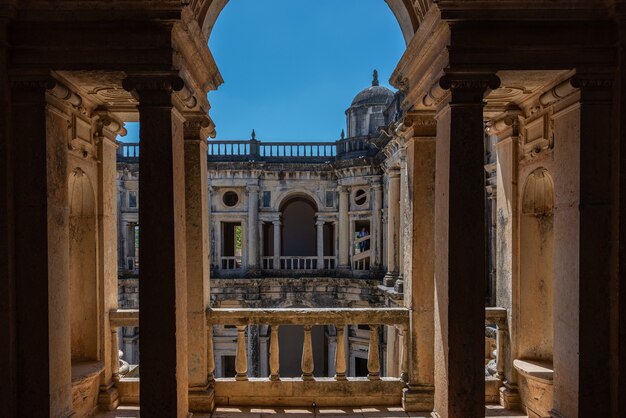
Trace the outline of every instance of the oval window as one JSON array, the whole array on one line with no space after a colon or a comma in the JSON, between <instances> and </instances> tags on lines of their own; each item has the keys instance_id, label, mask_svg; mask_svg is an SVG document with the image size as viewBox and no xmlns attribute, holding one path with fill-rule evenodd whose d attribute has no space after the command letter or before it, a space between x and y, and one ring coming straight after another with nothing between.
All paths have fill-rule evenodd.
<instances>
[{"instance_id":1,"label":"oval window","mask_svg":"<svg viewBox=\"0 0 626 418\"><path fill-rule=\"evenodd\" d=\"M355 195L354 200L356 204L360 206L364 205L367 201L367 195L364 189L358 189L355 193Z\"/></svg>"},{"instance_id":2,"label":"oval window","mask_svg":"<svg viewBox=\"0 0 626 418\"><path fill-rule=\"evenodd\" d=\"M223 196L223 202L226 206L231 207L236 206L239 200L238 194L237 193L232 191L227 191Z\"/></svg>"}]
</instances>

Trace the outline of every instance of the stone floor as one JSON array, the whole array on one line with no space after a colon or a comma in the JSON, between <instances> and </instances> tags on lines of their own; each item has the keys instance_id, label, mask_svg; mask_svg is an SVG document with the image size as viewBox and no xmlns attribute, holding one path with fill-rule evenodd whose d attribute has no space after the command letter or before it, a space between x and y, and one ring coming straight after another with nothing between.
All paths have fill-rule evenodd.
<instances>
[{"instance_id":1,"label":"stone floor","mask_svg":"<svg viewBox=\"0 0 626 418\"><path fill-rule=\"evenodd\" d=\"M379 407L345 408L318 407L314 408L298 408L294 407L286 408L279 407L275 408L271 407L218 407L212 415L204 414L194 414L192 418L271 418L305 418L324 417L328 418L345 417L360 417L364 418L385 417L391 418L400 417L430 418L430 414L418 413L407 413L398 407ZM485 409L485 417L514 418L528 418L523 413L516 411L508 411L497 405L487 405ZM96 418L117 418L136 417L140 416L139 408L132 406L122 406L115 411L99 413Z\"/></svg>"}]
</instances>

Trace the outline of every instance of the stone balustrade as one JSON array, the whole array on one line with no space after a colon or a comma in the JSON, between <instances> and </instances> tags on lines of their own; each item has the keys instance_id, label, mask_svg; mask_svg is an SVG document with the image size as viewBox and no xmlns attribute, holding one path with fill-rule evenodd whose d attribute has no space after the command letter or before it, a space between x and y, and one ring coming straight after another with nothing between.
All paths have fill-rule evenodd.
<instances>
[{"instance_id":1,"label":"stone balustrade","mask_svg":"<svg viewBox=\"0 0 626 418\"><path fill-rule=\"evenodd\" d=\"M386 326L395 326L403 337L409 330L409 310L404 308L216 308L207 310L206 321L210 337L207 346L207 374L215 391L215 400L217 405L266 405L270 400L273 406L308 406L313 402L320 406L325 405L399 405L410 365L406 343L408 339L402 337L398 353L398 365L399 377L382 377L379 350L379 328ZM123 399L130 404L138 401L139 379L120 379L117 327L139 327L139 310L119 309L110 312L109 317L111 323L113 376ZM237 331L236 343L235 378L215 378L215 364L212 331L213 325L226 325L235 326ZM346 325L369 325L369 343L367 363L368 377L347 377L345 334ZM289 325L302 326L304 331L301 364L301 376L297 378L285 378L280 376L280 328ZM505 361L508 327L507 310L503 308L485 308L485 325L497 327L496 362L497 375L486 378L486 401L493 390L497 393L504 377ZM334 325L336 329L335 374L331 376L318 377L315 373L314 353L311 336L314 325ZM270 325L269 358L269 376L261 378L250 377L248 363L248 341L246 335L248 326Z\"/></svg>"}]
</instances>

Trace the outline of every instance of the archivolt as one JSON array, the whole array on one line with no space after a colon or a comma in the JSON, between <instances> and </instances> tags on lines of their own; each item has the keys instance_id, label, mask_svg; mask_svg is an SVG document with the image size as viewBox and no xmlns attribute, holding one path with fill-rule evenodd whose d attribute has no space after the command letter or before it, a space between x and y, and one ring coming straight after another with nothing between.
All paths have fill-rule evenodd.
<instances>
[{"instance_id":1,"label":"archivolt","mask_svg":"<svg viewBox=\"0 0 626 418\"><path fill-rule=\"evenodd\" d=\"M433 0L385 0L397 19L404 37L406 43L408 44L431 5ZM212 30L218 17L228 0L190 0L190 6L193 10L197 20L202 29L203 33L208 40Z\"/></svg>"}]
</instances>

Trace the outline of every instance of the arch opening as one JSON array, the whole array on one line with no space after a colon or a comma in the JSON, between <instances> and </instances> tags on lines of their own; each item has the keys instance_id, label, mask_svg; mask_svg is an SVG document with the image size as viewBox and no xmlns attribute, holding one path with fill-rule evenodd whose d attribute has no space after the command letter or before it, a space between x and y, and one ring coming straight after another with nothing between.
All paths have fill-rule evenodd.
<instances>
[{"instance_id":1,"label":"arch opening","mask_svg":"<svg viewBox=\"0 0 626 418\"><path fill-rule=\"evenodd\" d=\"M310 198L298 195L290 198L281 204L280 209L282 220L282 237L281 241L282 245L282 249L281 254L285 256L316 256L316 219L317 205Z\"/></svg>"}]
</instances>

